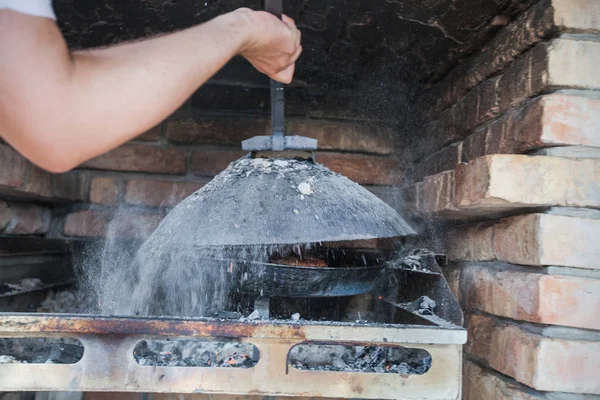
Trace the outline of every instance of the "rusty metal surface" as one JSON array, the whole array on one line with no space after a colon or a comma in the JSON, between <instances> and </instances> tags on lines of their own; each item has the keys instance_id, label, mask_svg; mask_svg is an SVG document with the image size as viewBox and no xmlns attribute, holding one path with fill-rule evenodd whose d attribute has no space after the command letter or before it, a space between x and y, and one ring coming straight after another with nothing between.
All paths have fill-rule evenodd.
<instances>
[{"instance_id":1,"label":"rusty metal surface","mask_svg":"<svg viewBox=\"0 0 600 400\"><path fill-rule=\"evenodd\" d=\"M77 338L84 344L84 355L78 363L67 365L29 364L12 364L0 365L0 391L24 390L33 391L59 390L78 391L126 391L168 393L221 393L247 395L295 396L394 399L456 399L460 397L460 383L462 348L466 334L462 328L416 327L397 325L355 326L348 324L279 323L271 321L253 323L230 322L197 319L193 320L132 318L115 318L67 315L0 314L0 337L28 337L40 336ZM375 373L312 371L298 370L289 366L288 355L291 348L299 343L318 342L337 344L364 344L388 346L396 344L423 349L429 352L433 360L431 369L423 375L408 375ZM260 351L260 361L252 368L151 367L138 365L133 356L133 349L141 339L162 338L226 338L251 343Z\"/></svg>"},{"instance_id":2,"label":"rusty metal surface","mask_svg":"<svg viewBox=\"0 0 600 400\"><path fill-rule=\"evenodd\" d=\"M466 340L466 331L459 327L416 326L392 324L356 324L341 322L327 322L321 323L304 321L295 323L274 320L236 321L201 318L191 319L165 318L106 317L90 315L68 314L0 313L0 337L41 333L117 335L182 336L199 337L296 339L316 341L329 340L341 340L358 342L464 344Z\"/></svg>"}]
</instances>

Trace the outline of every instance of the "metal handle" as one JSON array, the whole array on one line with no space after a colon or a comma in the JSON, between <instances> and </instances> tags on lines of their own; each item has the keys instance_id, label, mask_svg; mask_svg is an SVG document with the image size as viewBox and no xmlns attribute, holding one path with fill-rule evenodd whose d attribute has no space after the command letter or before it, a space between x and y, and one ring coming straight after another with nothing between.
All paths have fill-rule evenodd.
<instances>
[{"instance_id":1,"label":"metal handle","mask_svg":"<svg viewBox=\"0 0 600 400\"><path fill-rule=\"evenodd\" d=\"M285 144L285 120L284 111L285 107L284 90L284 85L281 83L270 79L270 86L271 108L272 130L272 146L274 151L283 151ZM282 0L265 0L264 2L265 10L281 19L283 12Z\"/></svg>"},{"instance_id":2,"label":"metal handle","mask_svg":"<svg viewBox=\"0 0 600 400\"><path fill-rule=\"evenodd\" d=\"M282 83L270 79L271 112L272 126L272 136L258 136L242 141L242 150L254 152L265 151L279 151L288 150L313 151L317 149L317 142L315 139L298 136L285 136L284 87ZM264 0L264 9L268 12L280 18L282 17L282 0Z\"/></svg>"},{"instance_id":3,"label":"metal handle","mask_svg":"<svg viewBox=\"0 0 600 400\"><path fill-rule=\"evenodd\" d=\"M282 17L283 11L282 0L265 0L264 3L264 7L266 11L280 18Z\"/></svg>"}]
</instances>

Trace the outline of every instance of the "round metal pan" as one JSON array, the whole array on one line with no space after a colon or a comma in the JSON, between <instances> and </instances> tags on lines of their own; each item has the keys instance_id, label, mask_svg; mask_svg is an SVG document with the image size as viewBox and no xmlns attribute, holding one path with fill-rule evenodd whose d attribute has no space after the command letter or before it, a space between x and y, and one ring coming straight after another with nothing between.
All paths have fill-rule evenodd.
<instances>
[{"instance_id":1,"label":"round metal pan","mask_svg":"<svg viewBox=\"0 0 600 400\"><path fill-rule=\"evenodd\" d=\"M247 293L253 293L259 296L305 297L328 297L351 296L370 292L376 285L384 270L384 266L360 267L304 267L265 263L248 262L239 264L231 269L235 272L233 284L234 290Z\"/></svg>"}]
</instances>

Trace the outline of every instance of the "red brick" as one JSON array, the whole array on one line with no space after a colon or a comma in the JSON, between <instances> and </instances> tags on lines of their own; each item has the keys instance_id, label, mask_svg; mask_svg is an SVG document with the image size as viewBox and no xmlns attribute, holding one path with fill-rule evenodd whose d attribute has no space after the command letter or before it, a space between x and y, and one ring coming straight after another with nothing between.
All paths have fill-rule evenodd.
<instances>
[{"instance_id":1,"label":"red brick","mask_svg":"<svg viewBox=\"0 0 600 400\"><path fill-rule=\"evenodd\" d=\"M90 185L89 201L92 203L110 205L116 205L118 202L120 181L118 179L107 177L96 177L91 180Z\"/></svg>"},{"instance_id":2,"label":"red brick","mask_svg":"<svg viewBox=\"0 0 600 400\"><path fill-rule=\"evenodd\" d=\"M589 278L540 274L536 273L502 270L498 268L494 268L472 265L462 269L461 276L461 287L463 291L463 299L467 306L495 315L514 319L546 324L591 329L600 329L600 320L589 316L600 313L600 280Z\"/></svg>"},{"instance_id":3,"label":"red brick","mask_svg":"<svg viewBox=\"0 0 600 400\"><path fill-rule=\"evenodd\" d=\"M28 198L32 198L44 200L58 201L69 200L83 200L85 190L83 179L78 173L72 172L61 174L52 174L39 168L23 157L8 145L0 145L0 191L15 197Z\"/></svg>"},{"instance_id":4,"label":"red brick","mask_svg":"<svg viewBox=\"0 0 600 400\"><path fill-rule=\"evenodd\" d=\"M173 206L179 203L200 188L206 182L181 182L158 180L137 179L128 181L125 193L125 202L129 204L138 205L155 206Z\"/></svg>"},{"instance_id":5,"label":"red brick","mask_svg":"<svg viewBox=\"0 0 600 400\"><path fill-rule=\"evenodd\" d=\"M423 208L421 211L425 213L434 213L439 217L443 218L444 214L449 211L452 212L456 210L454 198L454 171L446 171L425 178L423 182Z\"/></svg>"},{"instance_id":6,"label":"red brick","mask_svg":"<svg viewBox=\"0 0 600 400\"><path fill-rule=\"evenodd\" d=\"M463 377L463 391L462 400L542 400L546 398L540 394L536 393L529 389L492 370L486 369L468 360L464 362Z\"/></svg>"},{"instance_id":7,"label":"red brick","mask_svg":"<svg viewBox=\"0 0 600 400\"><path fill-rule=\"evenodd\" d=\"M42 234L47 233L50 227L51 215L50 210L39 206L27 204L14 203L8 204L0 201L0 231L6 234L14 235L33 234Z\"/></svg>"},{"instance_id":8,"label":"red brick","mask_svg":"<svg viewBox=\"0 0 600 400\"><path fill-rule=\"evenodd\" d=\"M391 129L378 125L369 125L361 123L300 118L288 119L287 128L288 135L297 135L318 139L320 150L334 150L357 151L381 154L391 154L394 149L393 133ZM270 135L270 120L263 118L229 118L202 116L175 119L167 122L167 139L173 142L230 145L239 145L241 141L258 135Z\"/></svg>"},{"instance_id":9,"label":"red brick","mask_svg":"<svg viewBox=\"0 0 600 400\"><path fill-rule=\"evenodd\" d=\"M162 124L160 124L156 126L136 137L137 140L148 141L157 141L161 136L162 128Z\"/></svg>"},{"instance_id":10,"label":"red brick","mask_svg":"<svg viewBox=\"0 0 600 400\"><path fill-rule=\"evenodd\" d=\"M394 150L394 132L389 128L375 124L363 124L355 122L349 122L305 119L293 119L288 122L287 130L289 135L295 135L304 136L317 139L320 150L334 150L355 151L378 154L391 154Z\"/></svg>"},{"instance_id":11,"label":"red brick","mask_svg":"<svg viewBox=\"0 0 600 400\"><path fill-rule=\"evenodd\" d=\"M463 150L462 154L466 162L471 161L486 154L486 139L488 131L487 127L483 128L479 128L466 138L463 143Z\"/></svg>"},{"instance_id":12,"label":"red brick","mask_svg":"<svg viewBox=\"0 0 600 400\"><path fill-rule=\"evenodd\" d=\"M335 172L342 174L350 179L362 184L395 184L401 182L401 176L399 166L396 159L391 158L357 154L321 153L317 153L317 161L323 164ZM232 151L201 151L193 153L190 170L196 175L201 176L212 176L222 171L233 161L246 154L242 152Z\"/></svg>"},{"instance_id":13,"label":"red brick","mask_svg":"<svg viewBox=\"0 0 600 400\"><path fill-rule=\"evenodd\" d=\"M200 176L213 176L226 169L231 162L243 156L248 153L240 151L212 151L207 150L203 151L199 151L192 153L190 168L190 171L194 174Z\"/></svg>"},{"instance_id":14,"label":"red brick","mask_svg":"<svg viewBox=\"0 0 600 400\"><path fill-rule=\"evenodd\" d=\"M163 218L163 214L139 213L135 212L127 213L122 212L117 214L117 218L113 221L114 214L110 212L86 210L72 213L66 216L63 231L66 236L89 237L104 237L109 231L117 237L144 237L153 231Z\"/></svg>"},{"instance_id":15,"label":"red brick","mask_svg":"<svg viewBox=\"0 0 600 400\"><path fill-rule=\"evenodd\" d=\"M216 117L204 116L197 116L193 117L183 117L166 121L166 136L169 141L179 143L192 143L209 144L232 145L240 145L241 141L256 136L269 134L270 121L265 118Z\"/></svg>"},{"instance_id":16,"label":"red brick","mask_svg":"<svg viewBox=\"0 0 600 400\"><path fill-rule=\"evenodd\" d=\"M485 261L495 259L493 244L493 225L489 223L480 223L467 226L461 226L449 229L445 235L445 250L450 260L457 261Z\"/></svg>"},{"instance_id":17,"label":"red brick","mask_svg":"<svg viewBox=\"0 0 600 400\"><path fill-rule=\"evenodd\" d=\"M12 213L7 203L1 200L0 201L0 232L8 225L12 218Z\"/></svg>"},{"instance_id":18,"label":"red brick","mask_svg":"<svg viewBox=\"0 0 600 400\"><path fill-rule=\"evenodd\" d=\"M481 315L471 315L468 320L469 341L464 349L469 353L487 361L492 368L519 381L537 390L596 394L600 394L600 384L597 378L597 372L600 368L600 342L548 338L524 329L519 326L500 322L490 317Z\"/></svg>"},{"instance_id":19,"label":"red brick","mask_svg":"<svg viewBox=\"0 0 600 400\"><path fill-rule=\"evenodd\" d=\"M479 86L477 91L478 97L477 112L474 126L478 125L498 115L499 110L498 99L498 86L500 78L496 77L487 80Z\"/></svg>"},{"instance_id":20,"label":"red brick","mask_svg":"<svg viewBox=\"0 0 600 400\"><path fill-rule=\"evenodd\" d=\"M25 172L29 165L26 159L25 159L13 149L9 146L0 144L0 187L16 188L20 188L24 182Z\"/></svg>"},{"instance_id":21,"label":"red brick","mask_svg":"<svg viewBox=\"0 0 600 400\"><path fill-rule=\"evenodd\" d=\"M317 161L333 171L339 173L360 184L375 184L380 185L399 184L402 180L402 176L399 165L397 160L393 158L371 156L355 154L319 153L317 156Z\"/></svg>"},{"instance_id":22,"label":"red brick","mask_svg":"<svg viewBox=\"0 0 600 400\"><path fill-rule=\"evenodd\" d=\"M417 163L415 167L415 175L414 177L415 181L421 181L427 176L450 170L454 170L461 161L462 153L462 143L447 146L441 150L432 154L425 159Z\"/></svg>"},{"instance_id":23,"label":"red brick","mask_svg":"<svg viewBox=\"0 0 600 400\"><path fill-rule=\"evenodd\" d=\"M526 214L506 218L494 223L485 224L484 231L480 224L464 226L449 230L446 241L447 253L451 260L460 261L483 261L498 260L522 265L543 266L561 266L588 269L600 269L600 255L595 241L600 233L600 220L570 216L543 214Z\"/></svg>"},{"instance_id":24,"label":"red brick","mask_svg":"<svg viewBox=\"0 0 600 400\"><path fill-rule=\"evenodd\" d=\"M518 123L510 113L509 115L492 122L487 128L486 133L484 154L488 155L499 154L514 154L517 149L517 144L514 137L514 131L513 124Z\"/></svg>"},{"instance_id":25,"label":"red brick","mask_svg":"<svg viewBox=\"0 0 600 400\"><path fill-rule=\"evenodd\" d=\"M528 151L546 146L577 145L600 147L600 135L598 135L598 127L600 123L600 98L580 93L576 95L558 93L539 97L519 111L516 117L518 122L514 125L515 135L519 145L519 151Z\"/></svg>"},{"instance_id":26,"label":"red brick","mask_svg":"<svg viewBox=\"0 0 600 400\"><path fill-rule=\"evenodd\" d=\"M493 155L479 158L467 164L462 164L457 167L455 173L455 184L456 206L461 209L470 209L487 210L491 212L537 207L552 206L585 207L600 208L600 159L571 159L556 157L534 157L519 155Z\"/></svg>"},{"instance_id":27,"label":"red brick","mask_svg":"<svg viewBox=\"0 0 600 400\"><path fill-rule=\"evenodd\" d=\"M151 145L139 145L127 144L89 161L81 166L86 168L122 171L145 172L173 174L181 174L185 172L185 153L177 149L166 149Z\"/></svg>"}]
</instances>

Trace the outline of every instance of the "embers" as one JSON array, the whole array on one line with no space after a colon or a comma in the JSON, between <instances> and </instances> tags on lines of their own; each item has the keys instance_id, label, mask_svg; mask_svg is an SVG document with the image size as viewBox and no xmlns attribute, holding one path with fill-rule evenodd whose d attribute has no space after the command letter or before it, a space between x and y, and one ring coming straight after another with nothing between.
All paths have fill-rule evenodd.
<instances>
[{"instance_id":1,"label":"embers","mask_svg":"<svg viewBox=\"0 0 600 400\"><path fill-rule=\"evenodd\" d=\"M146 366L172 366L195 367L244 368L251 368L259 361L259 352L253 344L232 341L226 342L191 340L142 340L136 346L133 354L138 364Z\"/></svg>"},{"instance_id":2,"label":"embers","mask_svg":"<svg viewBox=\"0 0 600 400\"><path fill-rule=\"evenodd\" d=\"M389 373L408 375L414 374L421 375L425 373L430 369L432 362L431 356L426 350L409 348L398 346L360 346L307 343L294 346L289 354L291 365L295 368L305 370Z\"/></svg>"}]
</instances>

